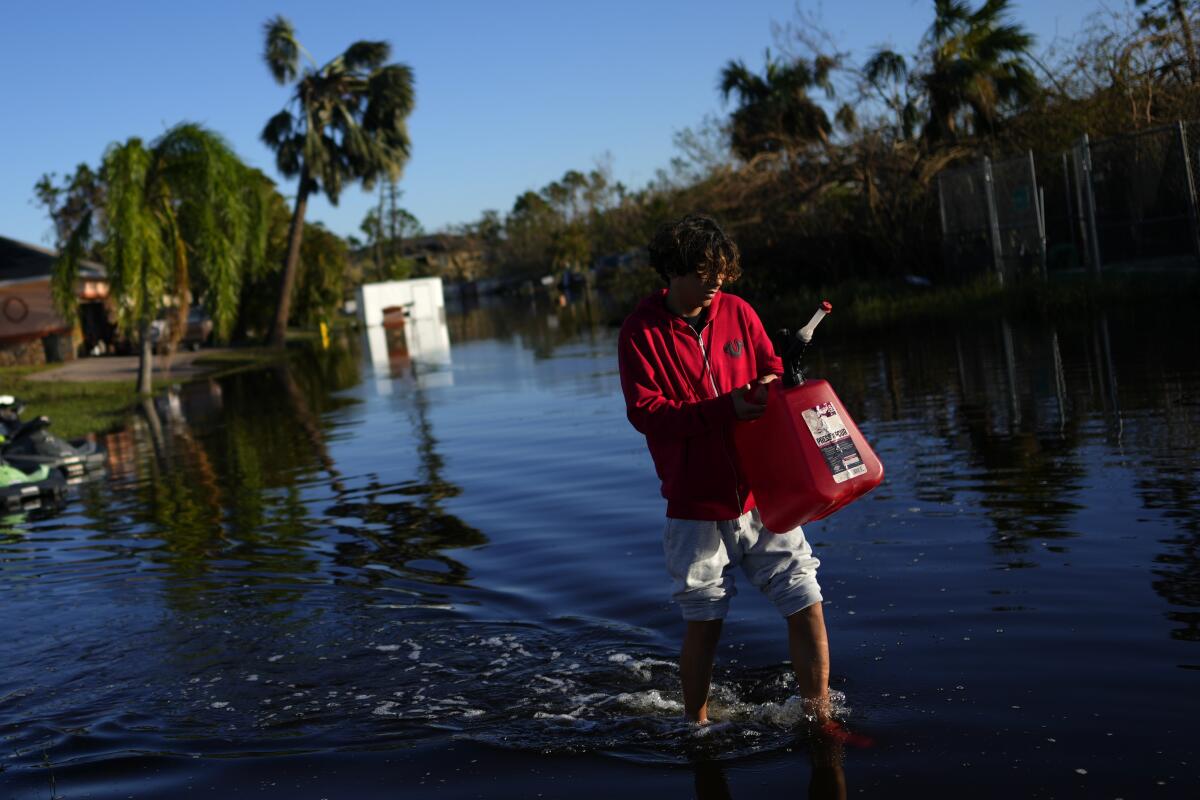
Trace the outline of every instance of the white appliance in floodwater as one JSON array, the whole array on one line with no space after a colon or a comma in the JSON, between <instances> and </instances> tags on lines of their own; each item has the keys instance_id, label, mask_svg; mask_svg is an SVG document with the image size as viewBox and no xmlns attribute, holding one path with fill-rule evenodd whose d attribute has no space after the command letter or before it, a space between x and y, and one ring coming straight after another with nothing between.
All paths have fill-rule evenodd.
<instances>
[{"instance_id":1,"label":"white appliance in floodwater","mask_svg":"<svg viewBox=\"0 0 1200 800\"><path fill-rule=\"evenodd\" d=\"M441 277L363 284L358 291L357 311L364 328L369 356L381 391L390 393L390 378L413 377L421 386L452 385L450 340L445 315L445 305Z\"/></svg>"}]
</instances>

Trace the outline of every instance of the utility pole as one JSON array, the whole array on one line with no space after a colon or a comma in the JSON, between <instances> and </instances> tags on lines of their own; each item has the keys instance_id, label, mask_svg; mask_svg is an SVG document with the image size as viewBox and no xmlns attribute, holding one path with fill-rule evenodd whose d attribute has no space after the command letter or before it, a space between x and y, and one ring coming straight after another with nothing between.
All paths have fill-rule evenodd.
<instances>
[{"instance_id":1,"label":"utility pole","mask_svg":"<svg viewBox=\"0 0 1200 800\"><path fill-rule=\"evenodd\" d=\"M383 247L384 215L384 186L380 185L380 194L375 229L373 233L374 245L374 257L376 276L376 281L382 281L384 278Z\"/></svg>"},{"instance_id":2,"label":"utility pole","mask_svg":"<svg viewBox=\"0 0 1200 800\"><path fill-rule=\"evenodd\" d=\"M388 207L387 225L389 244L389 272L398 261L400 257L399 249L401 244L400 239L399 221L397 201L401 193L398 189L396 180L388 180L386 185L388 198Z\"/></svg>"}]
</instances>

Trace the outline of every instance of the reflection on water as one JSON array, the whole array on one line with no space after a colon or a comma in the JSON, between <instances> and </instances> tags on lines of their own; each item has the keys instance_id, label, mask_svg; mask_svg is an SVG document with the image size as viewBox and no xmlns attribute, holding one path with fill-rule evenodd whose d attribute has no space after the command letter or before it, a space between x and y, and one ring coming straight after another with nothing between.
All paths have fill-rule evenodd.
<instances>
[{"instance_id":1,"label":"reflection on water","mask_svg":"<svg viewBox=\"0 0 1200 800\"><path fill-rule=\"evenodd\" d=\"M858 338L830 326L810 360L812 375L829 377L888 467L888 481L867 498L808 530L822 558L839 714L879 745L842 754L803 737L781 626L766 602L745 592L736 600L717 665L710 729L680 724L675 654L680 627L661 568L661 501L643 442L624 420L609 312L588 295L564 306L536 299L472 305L445 320L454 359L378 363L369 337L297 355L287 365L184 386L142 407L107 441L109 480L78 486L63 508L0 519L0 606L9 647L0 682L0 775L15 796L45 796L52 774L61 795L122 796L138 792L112 774L154 775L157 795L177 794L199 774L208 785L234 787L237 763L281 775L298 753L337 758L335 795L367 777L424 779L442 769L450 793L495 795L498 762L515 796L544 791L545 753L626 771L623 779L705 797L751 797L808 786L811 797L964 789L986 796L1021 794L1030 783L1059 796L1090 796L1089 781L1126 796L1179 794L1195 774L1197 725L1178 710L1194 691L1200 623L1200 417L1198 357L1181 322L1114 315L1043 322L1000 320ZM573 785L574 797L600 796L603 782ZM386 760L420 752L402 769Z\"/></svg>"}]
</instances>

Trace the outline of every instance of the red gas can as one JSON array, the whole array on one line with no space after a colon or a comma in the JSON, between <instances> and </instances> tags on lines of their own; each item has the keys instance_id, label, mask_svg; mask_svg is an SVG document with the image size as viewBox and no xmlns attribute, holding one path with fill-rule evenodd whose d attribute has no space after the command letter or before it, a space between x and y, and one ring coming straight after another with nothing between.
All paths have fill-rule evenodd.
<instances>
[{"instance_id":1,"label":"red gas can","mask_svg":"<svg viewBox=\"0 0 1200 800\"><path fill-rule=\"evenodd\" d=\"M756 500L764 525L773 532L786 532L799 525L825 517L877 486L883 479L883 466L826 380L809 380L792 387L783 387L781 380L769 383L765 413L757 420L738 423L733 430L740 465Z\"/></svg>"}]
</instances>

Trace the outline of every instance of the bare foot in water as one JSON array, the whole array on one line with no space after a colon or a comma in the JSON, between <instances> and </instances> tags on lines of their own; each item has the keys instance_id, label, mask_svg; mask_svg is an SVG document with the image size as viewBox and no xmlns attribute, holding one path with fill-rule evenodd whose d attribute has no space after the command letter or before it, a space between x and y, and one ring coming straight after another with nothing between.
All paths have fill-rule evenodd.
<instances>
[{"instance_id":1,"label":"bare foot in water","mask_svg":"<svg viewBox=\"0 0 1200 800\"><path fill-rule=\"evenodd\" d=\"M828 720L817 727L816 732L817 736L826 741L855 748L863 749L872 747L874 743L870 737L850 731L839 723L833 720Z\"/></svg>"},{"instance_id":2,"label":"bare foot in water","mask_svg":"<svg viewBox=\"0 0 1200 800\"><path fill-rule=\"evenodd\" d=\"M866 736L849 731L840 723L833 718L831 702L828 694L818 698L804 700L805 715L810 722L812 733L822 741L857 748L866 748L873 746L873 740Z\"/></svg>"}]
</instances>

